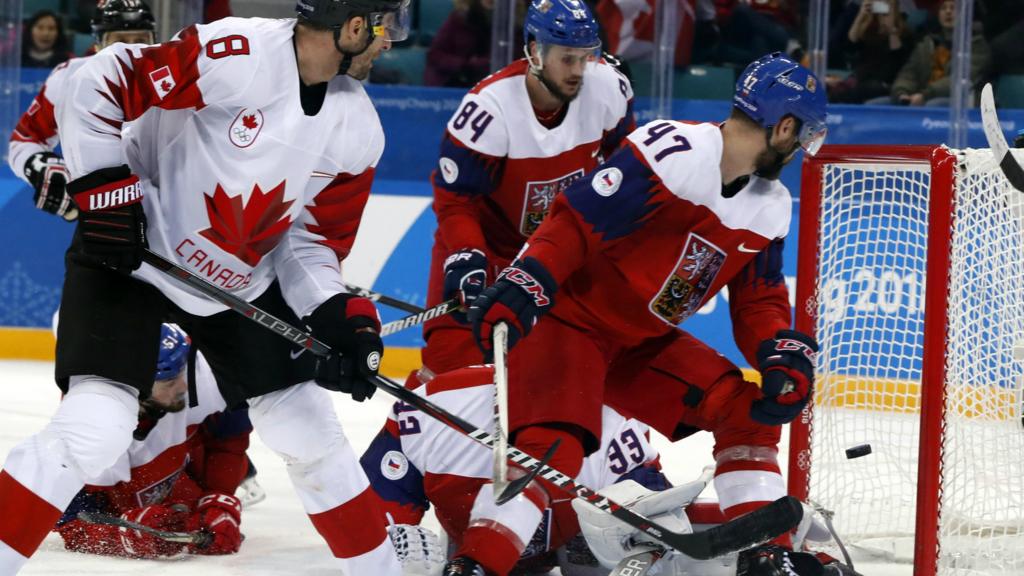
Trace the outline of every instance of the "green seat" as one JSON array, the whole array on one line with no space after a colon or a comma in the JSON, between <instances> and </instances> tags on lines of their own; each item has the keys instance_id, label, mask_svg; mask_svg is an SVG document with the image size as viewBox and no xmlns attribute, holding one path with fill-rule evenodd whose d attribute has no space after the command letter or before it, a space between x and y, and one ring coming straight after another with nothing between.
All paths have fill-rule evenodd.
<instances>
[{"instance_id":1,"label":"green seat","mask_svg":"<svg viewBox=\"0 0 1024 576\"><path fill-rule=\"evenodd\" d=\"M1000 107L1024 109L1024 75L1007 75L1000 76L997 82L995 97Z\"/></svg>"},{"instance_id":2,"label":"green seat","mask_svg":"<svg viewBox=\"0 0 1024 576\"><path fill-rule=\"evenodd\" d=\"M629 73L632 88L636 96L647 97L651 96L652 68L651 62L649 61L642 61L628 62Z\"/></svg>"},{"instance_id":3,"label":"green seat","mask_svg":"<svg viewBox=\"0 0 1024 576\"><path fill-rule=\"evenodd\" d=\"M673 99L731 100L735 85L734 69L725 67L703 66L692 66L684 70L677 70L674 76Z\"/></svg>"},{"instance_id":4,"label":"green seat","mask_svg":"<svg viewBox=\"0 0 1024 576\"><path fill-rule=\"evenodd\" d=\"M61 0L24 0L22 12L23 19L29 19L32 15L41 10L47 9L55 12L61 15Z\"/></svg>"},{"instance_id":5,"label":"green seat","mask_svg":"<svg viewBox=\"0 0 1024 576\"><path fill-rule=\"evenodd\" d=\"M74 37L73 40L73 51L75 55L80 56L84 55L93 45L95 41L94 37L90 34L76 33L72 33Z\"/></svg>"},{"instance_id":6,"label":"green seat","mask_svg":"<svg viewBox=\"0 0 1024 576\"><path fill-rule=\"evenodd\" d=\"M395 48L381 53L374 65L382 71L394 71L398 73L398 82L404 84L421 85L423 81L427 49L423 47L414 46L402 48Z\"/></svg>"},{"instance_id":7,"label":"green seat","mask_svg":"<svg viewBox=\"0 0 1024 576\"><path fill-rule=\"evenodd\" d=\"M437 32L453 10L453 0L420 0L419 5L419 15L418 30L420 34L432 38Z\"/></svg>"}]
</instances>

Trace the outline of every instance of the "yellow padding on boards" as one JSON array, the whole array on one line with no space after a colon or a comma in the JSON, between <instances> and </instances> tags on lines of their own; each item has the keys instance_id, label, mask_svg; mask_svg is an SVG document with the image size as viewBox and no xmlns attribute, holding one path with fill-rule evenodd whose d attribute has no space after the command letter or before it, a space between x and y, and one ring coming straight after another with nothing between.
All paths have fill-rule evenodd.
<instances>
[{"instance_id":1,"label":"yellow padding on boards","mask_svg":"<svg viewBox=\"0 0 1024 576\"><path fill-rule=\"evenodd\" d=\"M0 327L0 359L11 359L53 361L55 357L55 339L50 329ZM421 364L419 348L390 347L385 350L381 370L384 375L403 381L410 371L418 369Z\"/></svg>"}]
</instances>

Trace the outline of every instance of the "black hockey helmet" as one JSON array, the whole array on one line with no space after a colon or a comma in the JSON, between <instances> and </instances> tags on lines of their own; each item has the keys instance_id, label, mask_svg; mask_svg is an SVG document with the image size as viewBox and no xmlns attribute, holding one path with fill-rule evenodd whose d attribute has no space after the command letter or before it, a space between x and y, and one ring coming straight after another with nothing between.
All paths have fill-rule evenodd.
<instances>
[{"instance_id":1,"label":"black hockey helmet","mask_svg":"<svg viewBox=\"0 0 1024 576\"><path fill-rule=\"evenodd\" d=\"M96 10L91 21L91 28L96 41L102 43L103 34L113 31L151 31L155 35L156 30L155 19L149 6L142 0L99 0Z\"/></svg>"},{"instance_id":2,"label":"black hockey helmet","mask_svg":"<svg viewBox=\"0 0 1024 576\"><path fill-rule=\"evenodd\" d=\"M297 0L296 10L300 19L325 28L340 29L351 17L362 16L369 20L371 37L387 33L389 40L393 42L404 40L408 37L410 19L409 14L410 0Z\"/></svg>"}]
</instances>

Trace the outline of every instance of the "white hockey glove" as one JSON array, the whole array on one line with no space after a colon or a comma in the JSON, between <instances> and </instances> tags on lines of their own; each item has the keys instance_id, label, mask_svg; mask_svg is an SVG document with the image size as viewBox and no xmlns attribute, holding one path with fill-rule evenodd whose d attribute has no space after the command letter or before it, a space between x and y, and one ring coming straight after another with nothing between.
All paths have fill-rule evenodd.
<instances>
[{"instance_id":1,"label":"white hockey glove","mask_svg":"<svg viewBox=\"0 0 1024 576\"><path fill-rule=\"evenodd\" d=\"M404 576L440 576L446 563L446 555L437 536L430 530L417 525L399 524L391 524L388 530L398 558L402 566L402 572Z\"/></svg>"},{"instance_id":2,"label":"white hockey glove","mask_svg":"<svg viewBox=\"0 0 1024 576\"><path fill-rule=\"evenodd\" d=\"M711 474L707 471L696 481L660 492L654 492L631 480L627 480L602 489L600 493L651 519L672 531L680 533L690 533L693 529L683 509L705 489ZM571 503L577 514L581 530L592 552L605 568L613 568L624 558L642 549L662 546L657 541L582 500L577 499Z\"/></svg>"}]
</instances>

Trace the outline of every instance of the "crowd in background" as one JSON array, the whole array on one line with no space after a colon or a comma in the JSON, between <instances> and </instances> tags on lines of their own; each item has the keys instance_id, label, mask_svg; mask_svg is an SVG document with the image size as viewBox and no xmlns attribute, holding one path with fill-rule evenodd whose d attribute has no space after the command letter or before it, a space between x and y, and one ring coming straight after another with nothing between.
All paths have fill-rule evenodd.
<instances>
[{"instance_id":1,"label":"crowd in background","mask_svg":"<svg viewBox=\"0 0 1024 576\"><path fill-rule=\"evenodd\" d=\"M831 102L912 105L947 105L949 101L956 0L831 0L827 86ZM680 72L692 66L711 66L737 70L766 52L779 51L806 62L809 0L671 0L678 2L675 62ZM397 56L402 50L422 53L422 65L407 71L390 70L385 60L370 80L379 83L399 82L432 86L471 87L490 72L491 21L495 0L414 0L414 23L418 31L413 40L395 48ZM975 88L1004 76L1024 78L1024 0L975 0L972 28L970 75ZM43 9L30 15L24 24L22 66L49 68L91 50L91 42L82 42L95 0L64 0L68 14ZM648 66L654 46L655 0L586 0L601 23L605 51L625 61L625 69ZM206 17L208 22L230 14L230 0L206 0ZM431 30L425 13L444 9L448 17ZM517 3L514 39L518 42L526 2Z\"/></svg>"}]
</instances>

